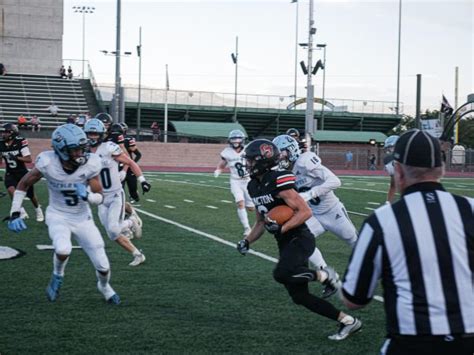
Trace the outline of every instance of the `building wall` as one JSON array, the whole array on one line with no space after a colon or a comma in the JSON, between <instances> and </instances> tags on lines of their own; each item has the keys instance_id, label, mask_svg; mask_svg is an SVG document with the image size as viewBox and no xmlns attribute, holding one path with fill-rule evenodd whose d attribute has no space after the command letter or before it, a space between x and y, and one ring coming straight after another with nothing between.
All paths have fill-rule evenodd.
<instances>
[{"instance_id":1,"label":"building wall","mask_svg":"<svg viewBox=\"0 0 474 355\"><path fill-rule=\"evenodd\" d=\"M0 61L6 66L7 72L14 73L43 74L57 74L62 62L63 13L63 0L0 0Z\"/></svg>"}]
</instances>

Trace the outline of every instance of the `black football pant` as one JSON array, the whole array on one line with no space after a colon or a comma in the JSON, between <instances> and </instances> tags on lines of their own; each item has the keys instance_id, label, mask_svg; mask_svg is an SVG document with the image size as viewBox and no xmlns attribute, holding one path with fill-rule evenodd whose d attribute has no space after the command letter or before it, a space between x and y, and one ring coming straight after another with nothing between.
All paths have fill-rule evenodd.
<instances>
[{"instance_id":1,"label":"black football pant","mask_svg":"<svg viewBox=\"0 0 474 355\"><path fill-rule=\"evenodd\" d=\"M289 236L278 241L280 258L273 272L274 279L278 282L283 284L287 290L294 303L305 307L311 311L336 321L340 312L330 303L310 293L308 285L309 281L317 281L316 271L312 270L308 268L308 259L314 251L315 247L315 239L309 231Z\"/></svg>"},{"instance_id":2,"label":"black football pant","mask_svg":"<svg viewBox=\"0 0 474 355\"><path fill-rule=\"evenodd\" d=\"M439 355L472 355L474 352L474 334L469 337L457 336L445 336L422 337L412 336L387 339L382 348L380 354L393 355L418 355L422 354Z\"/></svg>"},{"instance_id":3,"label":"black football pant","mask_svg":"<svg viewBox=\"0 0 474 355\"><path fill-rule=\"evenodd\" d=\"M16 189L16 187L22 178L22 177L28 173L28 170L24 170L26 171L22 171L15 173L6 173L5 175L4 184L8 191L8 188L13 187ZM34 192L34 188L32 185L27 191L27 197L31 199L33 198L35 194Z\"/></svg>"},{"instance_id":4,"label":"black football pant","mask_svg":"<svg viewBox=\"0 0 474 355\"><path fill-rule=\"evenodd\" d=\"M139 196L137 186L137 178L130 169L129 170L128 168L126 177L122 184L124 188L126 183L128 188L129 194L132 199L136 201L139 201Z\"/></svg>"}]
</instances>

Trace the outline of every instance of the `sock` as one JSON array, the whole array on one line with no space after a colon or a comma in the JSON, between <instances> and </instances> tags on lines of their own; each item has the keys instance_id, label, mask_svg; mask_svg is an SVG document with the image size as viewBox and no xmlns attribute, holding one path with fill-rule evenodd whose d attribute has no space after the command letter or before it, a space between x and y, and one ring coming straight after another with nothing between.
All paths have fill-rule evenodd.
<instances>
[{"instance_id":1,"label":"sock","mask_svg":"<svg viewBox=\"0 0 474 355\"><path fill-rule=\"evenodd\" d=\"M41 211L41 206L40 205L36 208L34 209L37 211Z\"/></svg>"},{"instance_id":2,"label":"sock","mask_svg":"<svg viewBox=\"0 0 474 355\"><path fill-rule=\"evenodd\" d=\"M99 282L102 287L104 287L109 283L110 277L110 273L111 275L110 269L109 272L105 275L104 275L96 270L96 275Z\"/></svg>"},{"instance_id":3,"label":"sock","mask_svg":"<svg viewBox=\"0 0 474 355\"><path fill-rule=\"evenodd\" d=\"M340 320L340 324L341 323L345 325L349 325L354 323L355 321L355 320L352 316L348 315L346 315Z\"/></svg>"},{"instance_id":4,"label":"sock","mask_svg":"<svg viewBox=\"0 0 474 355\"><path fill-rule=\"evenodd\" d=\"M21 206L20 213L22 215L27 214L26 210L22 207Z\"/></svg>"},{"instance_id":5,"label":"sock","mask_svg":"<svg viewBox=\"0 0 474 355\"><path fill-rule=\"evenodd\" d=\"M69 259L69 256L66 260L62 261L61 260L57 258L56 254L53 254L53 269L54 267L53 273L56 275L60 276L64 276L64 274L65 268Z\"/></svg>"},{"instance_id":6,"label":"sock","mask_svg":"<svg viewBox=\"0 0 474 355\"><path fill-rule=\"evenodd\" d=\"M318 280L320 283L324 283L327 279L328 277L328 273L325 271L322 270L318 271L318 273L319 277Z\"/></svg>"},{"instance_id":7,"label":"sock","mask_svg":"<svg viewBox=\"0 0 474 355\"><path fill-rule=\"evenodd\" d=\"M309 261L317 268L323 268L327 267L327 265L319 249L316 247L313 253L309 258Z\"/></svg>"},{"instance_id":8,"label":"sock","mask_svg":"<svg viewBox=\"0 0 474 355\"><path fill-rule=\"evenodd\" d=\"M250 229L247 212L245 208L240 209L239 207L237 210L237 211L239 219L245 230L246 229Z\"/></svg>"},{"instance_id":9,"label":"sock","mask_svg":"<svg viewBox=\"0 0 474 355\"><path fill-rule=\"evenodd\" d=\"M135 247L133 253L132 251L132 255L135 256L133 257L143 254Z\"/></svg>"}]
</instances>

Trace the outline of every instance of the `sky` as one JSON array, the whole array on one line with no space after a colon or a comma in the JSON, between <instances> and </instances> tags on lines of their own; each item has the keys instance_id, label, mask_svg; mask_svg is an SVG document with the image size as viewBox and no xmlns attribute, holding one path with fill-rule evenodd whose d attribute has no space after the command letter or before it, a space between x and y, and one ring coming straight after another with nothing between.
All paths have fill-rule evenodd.
<instances>
[{"instance_id":1,"label":"sky","mask_svg":"<svg viewBox=\"0 0 474 355\"><path fill-rule=\"evenodd\" d=\"M142 85L157 88L165 88L165 64L169 65L170 89L234 93L235 68L230 55L235 51L236 35L239 39L238 93L289 96L294 93L296 28L298 26L298 43L308 42L309 0L299 0L298 5L288 0L122 0L122 51L132 51L133 56L121 58L122 83L136 85L138 81L138 59L135 48L139 40L139 27L142 26ZM315 43L327 43L325 98L349 99L375 101L396 101L399 0L360 1L356 0L314 0ZM416 102L416 74L422 74L422 109L439 109L442 93L454 106L455 96L455 67L459 68L459 105L464 103L468 94L474 92L474 0L402 0L401 68L400 73L400 99L407 114L414 114ZM72 6L95 6L95 13L86 15L85 59L90 61L95 77L99 83L114 83L115 58L103 55L100 50L115 50L116 0L64 0L63 58L80 60L82 56L82 15L73 12ZM306 78L298 66L297 77L298 97L306 97ZM313 78L316 98L322 96L322 71ZM307 61L307 50L298 46L298 61ZM313 51L313 60L323 59L323 51ZM81 65L73 61L74 72L80 73ZM296 8L300 17L296 26Z\"/></svg>"}]
</instances>

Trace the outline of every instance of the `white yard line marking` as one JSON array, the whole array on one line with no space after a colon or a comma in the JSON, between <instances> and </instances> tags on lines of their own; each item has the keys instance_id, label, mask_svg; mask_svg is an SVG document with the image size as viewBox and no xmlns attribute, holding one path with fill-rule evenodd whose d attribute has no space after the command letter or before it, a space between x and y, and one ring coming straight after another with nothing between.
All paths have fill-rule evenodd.
<instances>
[{"instance_id":1,"label":"white yard line marking","mask_svg":"<svg viewBox=\"0 0 474 355\"><path fill-rule=\"evenodd\" d=\"M205 207L212 209L218 209L218 207L210 205L206 205Z\"/></svg>"},{"instance_id":2,"label":"white yard line marking","mask_svg":"<svg viewBox=\"0 0 474 355\"><path fill-rule=\"evenodd\" d=\"M234 203L232 201L226 200L220 200L221 202L226 203Z\"/></svg>"},{"instance_id":3,"label":"white yard line marking","mask_svg":"<svg viewBox=\"0 0 474 355\"><path fill-rule=\"evenodd\" d=\"M377 205L377 206L381 204L382 203L376 202L368 202L368 204L373 205Z\"/></svg>"},{"instance_id":4,"label":"white yard line marking","mask_svg":"<svg viewBox=\"0 0 474 355\"><path fill-rule=\"evenodd\" d=\"M382 296L376 295L373 297L373 299L382 303L384 302L384 298Z\"/></svg>"},{"instance_id":5,"label":"white yard line marking","mask_svg":"<svg viewBox=\"0 0 474 355\"><path fill-rule=\"evenodd\" d=\"M373 187L371 186L376 186L376 184L374 183L368 183L365 185L369 186Z\"/></svg>"},{"instance_id":6,"label":"white yard line marking","mask_svg":"<svg viewBox=\"0 0 474 355\"><path fill-rule=\"evenodd\" d=\"M350 214L352 214L360 216L368 217L370 215L363 213L351 211L346 211Z\"/></svg>"},{"instance_id":7,"label":"white yard line marking","mask_svg":"<svg viewBox=\"0 0 474 355\"><path fill-rule=\"evenodd\" d=\"M36 246L38 250L54 250L54 246L53 245L37 244ZM80 246L72 246L72 249L82 249L82 247Z\"/></svg>"},{"instance_id":8,"label":"white yard line marking","mask_svg":"<svg viewBox=\"0 0 474 355\"><path fill-rule=\"evenodd\" d=\"M342 189L353 190L362 191L373 192L386 194L387 192L388 191L377 190L361 188L349 187L351 188L341 186L337 189Z\"/></svg>"},{"instance_id":9,"label":"white yard line marking","mask_svg":"<svg viewBox=\"0 0 474 355\"><path fill-rule=\"evenodd\" d=\"M374 208L368 207L364 207L364 209L368 210L373 211L376 209Z\"/></svg>"},{"instance_id":10,"label":"white yard line marking","mask_svg":"<svg viewBox=\"0 0 474 355\"><path fill-rule=\"evenodd\" d=\"M192 200L185 199L182 201L189 203L194 203L194 201Z\"/></svg>"},{"instance_id":11,"label":"white yard line marking","mask_svg":"<svg viewBox=\"0 0 474 355\"><path fill-rule=\"evenodd\" d=\"M150 202L155 203L156 201L152 199L146 199L146 201Z\"/></svg>"},{"instance_id":12,"label":"white yard line marking","mask_svg":"<svg viewBox=\"0 0 474 355\"><path fill-rule=\"evenodd\" d=\"M165 208L171 209L175 209L177 207L169 205L164 205Z\"/></svg>"},{"instance_id":13,"label":"white yard line marking","mask_svg":"<svg viewBox=\"0 0 474 355\"><path fill-rule=\"evenodd\" d=\"M236 243L228 241L208 233L203 232L185 225L156 215L140 209L137 209L137 211L155 219L159 220L165 223L167 223L188 231L205 237L231 247L235 249L236 247ZM278 262L278 259L272 257L262 253L250 249L248 253L255 255L263 259L274 262L274 263Z\"/></svg>"}]
</instances>

